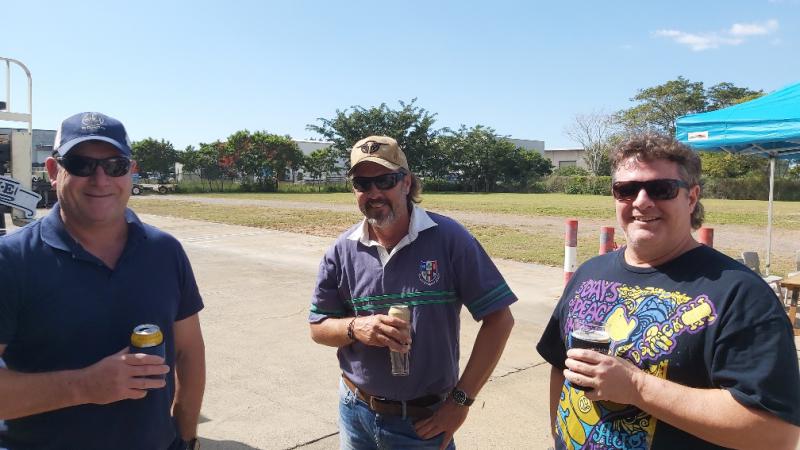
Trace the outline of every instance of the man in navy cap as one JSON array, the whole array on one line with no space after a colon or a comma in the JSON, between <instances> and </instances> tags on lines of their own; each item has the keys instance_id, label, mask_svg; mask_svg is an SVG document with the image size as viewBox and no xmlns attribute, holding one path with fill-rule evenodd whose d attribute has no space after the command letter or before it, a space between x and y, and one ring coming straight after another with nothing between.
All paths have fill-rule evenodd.
<instances>
[{"instance_id":1,"label":"man in navy cap","mask_svg":"<svg viewBox=\"0 0 800 450\"><path fill-rule=\"evenodd\" d=\"M197 448L197 424L205 383L205 354L198 314L203 305L189 261L179 243L171 236L141 222L127 207L135 165L125 127L118 120L93 111L68 117L57 131L53 155L45 163L59 200L48 216L0 240L0 353L8 367L0 370L0 419L7 419L7 430L0 434L0 446L10 449L168 449ZM157 324L163 333L166 357L129 352L131 331L139 324Z\"/></svg>"}]
</instances>

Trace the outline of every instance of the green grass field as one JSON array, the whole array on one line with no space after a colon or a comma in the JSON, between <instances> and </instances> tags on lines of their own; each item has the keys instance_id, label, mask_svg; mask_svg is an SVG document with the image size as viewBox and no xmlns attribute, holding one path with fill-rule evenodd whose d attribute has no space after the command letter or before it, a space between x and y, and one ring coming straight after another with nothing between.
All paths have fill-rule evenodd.
<instances>
[{"instance_id":1,"label":"green grass field","mask_svg":"<svg viewBox=\"0 0 800 450\"><path fill-rule=\"evenodd\" d=\"M131 206L139 213L162 215L272 229L320 236L335 237L361 218L351 194L238 194L206 194L202 197L239 199L270 200L349 205L353 212L339 212L247 205L219 205L188 201L174 202L150 201L145 197L132 199ZM612 197L553 194L450 194L432 193L423 195L423 207L434 211L441 210L512 214L516 216L570 218L600 220L615 225ZM564 246L563 225L557 220L555 225L549 224L533 229L502 225L465 224L493 257L497 257L558 267L563 265ZM754 234L766 226L767 202L710 199L704 201L707 213L707 223L717 226L740 225L753 228ZM800 203L775 202L774 227L781 229L800 230ZM598 230L594 227L579 227L578 263L598 253ZM772 273L783 274L793 269L793 259L774 256L772 263ZM730 242L717 248L732 256L747 249ZM617 236L617 244L624 241L624 236Z\"/></svg>"},{"instance_id":2,"label":"green grass field","mask_svg":"<svg viewBox=\"0 0 800 450\"><path fill-rule=\"evenodd\" d=\"M614 219L613 200L610 196L602 196L555 194L516 194L508 193L486 194L460 193L423 193L423 206L435 210L448 210L512 214L523 216L538 216L569 217L595 219ZM702 199L706 209L706 222L721 225L742 225L767 226L767 202L752 200L736 200ZM353 204L353 195L348 193L319 193L303 194L281 193L228 193L224 194L202 194L198 196L213 198L231 198L265 200L278 200L316 203ZM800 202L774 202L773 225L777 228L793 229L800 230Z\"/></svg>"}]
</instances>

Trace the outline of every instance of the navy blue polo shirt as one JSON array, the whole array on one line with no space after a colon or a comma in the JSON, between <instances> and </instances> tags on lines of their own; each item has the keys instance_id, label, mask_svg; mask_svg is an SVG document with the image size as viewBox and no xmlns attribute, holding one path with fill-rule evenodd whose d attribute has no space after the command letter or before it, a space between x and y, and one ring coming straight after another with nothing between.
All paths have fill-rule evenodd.
<instances>
[{"instance_id":1,"label":"navy blue polo shirt","mask_svg":"<svg viewBox=\"0 0 800 450\"><path fill-rule=\"evenodd\" d=\"M337 354L342 372L359 387L370 394L397 400L408 400L431 394L448 393L458 382L460 350L459 342L461 309L464 305L477 321L514 303L517 299L492 261L480 244L463 226L448 217L426 212L416 205L413 215L426 214L434 225L419 231L416 238L393 255L384 267L376 246L367 247L360 240L348 238L362 223L355 226L340 236L328 250L321 261L308 319L310 323L318 323L330 318L385 314L392 305L407 305L411 311L412 345L410 353L410 376L396 378L391 375L388 348L371 346L358 342L338 348Z\"/></svg>"},{"instance_id":2,"label":"navy blue polo shirt","mask_svg":"<svg viewBox=\"0 0 800 450\"><path fill-rule=\"evenodd\" d=\"M166 449L177 435L170 411L174 394L174 348L173 323L196 314L203 305L190 264L182 247L175 238L151 226L143 224L132 211L127 210L128 238L122 254L113 270L85 250L68 234L60 217L60 209L57 203L49 215L0 240L0 343L7 346L2 356L10 370L26 373L33 373L84 368L127 347L134 326L146 323L158 324L164 334L167 363L173 370L166 378L168 382L166 388L149 391L144 399L119 401L108 405L81 405L7 421L8 430L0 435L0 446L10 449Z\"/></svg>"}]
</instances>

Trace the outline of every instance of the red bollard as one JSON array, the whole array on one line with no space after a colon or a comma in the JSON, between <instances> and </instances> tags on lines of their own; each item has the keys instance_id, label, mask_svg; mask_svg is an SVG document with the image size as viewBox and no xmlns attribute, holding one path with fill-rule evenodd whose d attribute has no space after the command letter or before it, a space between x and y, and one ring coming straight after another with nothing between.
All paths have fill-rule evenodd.
<instances>
[{"instance_id":1,"label":"red bollard","mask_svg":"<svg viewBox=\"0 0 800 450\"><path fill-rule=\"evenodd\" d=\"M564 269L564 280L565 284L569 282L577 267L577 237L578 221L574 219L569 219L566 221L565 234L565 246Z\"/></svg>"},{"instance_id":2,"label":"red bollard","mask_svg":"<svg viewBox=\"0 0 800 450\"><path fill-rule=\"evenodd\" d=\"M598 254L602 255L612 251L617 247L614 241L615 228L610 226L600 226L600 237Z\"/></svg>"},{"instance_id":3,"label":"red bollard","mask_svg":"<svg viewBox=\"0 0 800 450\"><path fill-rule=\"evenodd\" d=\"M700 243L713 248L714 232L714 228L702 227L698 231L698 239Z\"/></svg>"}]
</instances>

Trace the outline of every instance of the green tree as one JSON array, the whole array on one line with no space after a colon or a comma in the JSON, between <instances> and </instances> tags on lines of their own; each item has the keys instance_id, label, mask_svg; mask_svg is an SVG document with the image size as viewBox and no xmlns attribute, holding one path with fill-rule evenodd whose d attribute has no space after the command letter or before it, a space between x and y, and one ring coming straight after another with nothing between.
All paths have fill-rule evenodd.
<instances>
[{"instance_id":1,"label":"green tree","mask_svg":"<svg viewBox=\"0 0 800 450\"><path fill-rule=\"evenodd\" d=\"M174 149L173 144L162 139L160 141L152 138L147 138L143 140L134 142L131 146L132 156L136 161L141 172L157 172L163 176L174 172L174 164L179 161L178 152Z\"/></svg>"},{"instance_id":2,"label":"green tree","mask_svg":"<svg viewBox=\"0 0 800 450\"><path fill-rule=\"evenodd\" d=\"M726 152L699 152L702 164L703 171L703 175L707 177L718 178L737 178L745 176L760 176L768 173L768 159L757 155L743 155L733 154Z\"/></svg>"},{"instance_id":3,"label":"green tree","mask_svg":"<svg viewBox=\"0 0 800 450\"><path fill-rule=\"evenodd\" d=\"M796 180L800 180L800 160L797 160L788 168L787 173L787 178Z\"/></svg>"},{"instance_id":4,"label":"green tree","mask_svg":"<svg viewBox=\"0 0 800 450\"><path fill-rule=\"evenodd\" d=\"M290 137L277 135L262 131L251 133L247 130L241 130L229 136L226 142L227 153L231 158L237 172L247 180L252 180L259 185L275 184L284 177L287 170L299 168L303 160L303 156L297 144Z\"/></svg>"},{"instance_id":5,"label":"green tree","mask_svg":"<svg viewBox=\"0 0 800 450\"><path fill-rule=\"evenodd\" d=\"M360 106L352 106L350 110L337 110L334 118L318 118L319 124L308 124L307 129L323 136L334 143L332 147L338 151L338 155L348 168L350 149L358 140L371 135L385 135L395 138L406 154L410 168L414 173L424 176L444 176L447 163L437 151L436 138L440 132L432 128L436 114L432 114L423 108L415 106L415 98L408 103L399 100L400 109L391 109L384 103L376 107L365 108Z\"/></svg>"},{"instance_id":6,"label":"green tree","mask_svg":"<svg viewBox=\"0 0 800 450\"><path fill-rule=\"evenodd\" d=\"M456 131L445 129L439 140L441 151L450 161L450 171L458 176L462 184L470 187L472 191L492 192L504 187L518 189L527 186L529 181L551 172L552 166L550 162L537 152L520 148L496 134L494 129L481 125L477 125L469 129L463 125Z\"/></svg>"},{"instance_id":7,"label":"green tree","mask_svg":"<svg viewBox=\"0 0 800 450\"><path fill-rule=\"evenodd\" d=\"M730 106L758 98L764 94L762 90L754 91L747 88L741 88L736 86L729 82L722 82L707 89L707 100L708 104L706 110L711 111L724 108Z\"/></svg>"},{"instance_id":8,"label":"green tree","mask_svg":"<svg viewBox=\"0 0 800 450\"><path fill-rule=\"evenodd\" d=\"M680 76L676 80L672 80L660 85L639 90L631 100L640 103L633 107L619 112L617 117L619 122L626 128L633 131L654 130L674 136L676 119L682 115L706 111L706 96L702 82L692 82Z\"/></svg>"},{"instance_id":9,"label":"green tree","mask_svg":"<svg viewBox=\"0 0 800 450\"><path fill-rule=\"evenodd\" d=\"M305 172L313 178L318 179L326 175L338 172L339 154L336 150L329 146L315 150L311 154L304 157L301 166Z\"/></svg>"},{"instance_id":10,"label":"green tree","mask_svg":"<svg viewBox=\"0 0 800 450\"><path fill-rule=\"evenodd\" d=\"M181 161L184 165L184 171L198 173L200 178L201 184L205 190L205 183L208 183L208 190L213 192L215 185L221 192L224 187L224 175L231 170L231 159L227 154L226 144L218 141L209 144L205 143L199 143L199 149L189 146L181 153Z\"/></svg>"},{"instance_id":11,"label":"green tree","mask_svg":"<svg viewBox=\"0 0 800 450\"><path fill-rule=\"evenodd\" d=\"M678 78L657 86L642 89L630 100L639 103L630 108L619 111L616 116L619 123L630 132L653 130L671 135L675 134L675 121L681 116L688 114L704 112L719 109L753 99L763 95L763 91L754 91L747 88L740 88L728 82L721 82L711 87L706 90L702 82L692 82L680 75Z\"/></svg>"},{"instance_id":12,"label":"green tree","mask_svg":"<svg viewBox=\"0 0 800 450\"><path fill-rule=\"evenodd\" d=\"M555 176L587 176L590 174L589 171L581 167L575 166L563 166L557 168L553 170L552 174Z\"/></svg>"}]
</instances>

